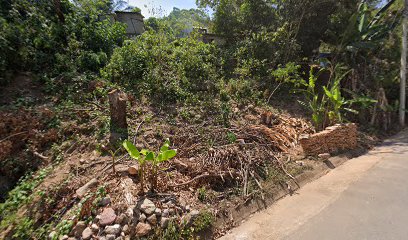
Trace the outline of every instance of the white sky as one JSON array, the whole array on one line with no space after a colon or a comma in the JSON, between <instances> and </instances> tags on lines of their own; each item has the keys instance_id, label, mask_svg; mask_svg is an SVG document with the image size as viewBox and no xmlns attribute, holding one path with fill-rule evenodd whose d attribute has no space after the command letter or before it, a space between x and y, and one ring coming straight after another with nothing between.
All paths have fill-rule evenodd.
<instances>
[{"instance_id":1,"label":"white sky","mask_svg":"<svg viewBox=\"0 0 408 240\"><path fill-rule=\"evenodd\" d=\"M139 7L142 11L142 15L146 18L148 18L152 16L156 17L160 17L164 15L168 15L172 10L174 6L175 7L182 9L186 9L197 8L196 1L194 0L167 0L169 1L163 0L128 0L129 4L129 5Z\"/></svg>"}]
</instances>

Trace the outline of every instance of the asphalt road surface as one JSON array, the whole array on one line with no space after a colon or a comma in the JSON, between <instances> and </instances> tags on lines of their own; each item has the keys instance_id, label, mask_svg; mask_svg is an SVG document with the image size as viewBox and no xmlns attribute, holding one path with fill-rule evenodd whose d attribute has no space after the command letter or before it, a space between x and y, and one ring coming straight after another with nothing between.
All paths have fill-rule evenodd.
<instances>
[{"instance_id":1,"label":"asphalt road surface","mask_svg":"<svg viewBox=\"0 0 408 240\"><path fill-rule=\"evenodd\" d=\"M365 155L348 161L322 177L304 186L294 195L288 196L274 204L269 208L256 214L241 225L222 238L224 240L248 240L252 239L267 240L375 240L408 240L408 131L404 131L385 142Z\"/></svg>"}]
</instances>

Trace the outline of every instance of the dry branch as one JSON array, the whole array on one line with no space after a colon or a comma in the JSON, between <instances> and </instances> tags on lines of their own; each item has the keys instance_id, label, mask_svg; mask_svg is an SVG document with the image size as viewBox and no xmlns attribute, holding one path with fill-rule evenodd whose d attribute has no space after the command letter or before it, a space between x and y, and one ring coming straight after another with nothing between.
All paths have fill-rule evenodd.
<instances>
[{"instance_id":1,"label":"dry branch","mask_svg":"<svg viewBox=\"0 0 408 240\"><path fill-rule=\"evenodd\" d=\"M8 136L0 140L0 143L5 141L11 138L22 134L27 133L27 131L23 131L23 132L16 133Z\"/></svg>"}]
</instances>

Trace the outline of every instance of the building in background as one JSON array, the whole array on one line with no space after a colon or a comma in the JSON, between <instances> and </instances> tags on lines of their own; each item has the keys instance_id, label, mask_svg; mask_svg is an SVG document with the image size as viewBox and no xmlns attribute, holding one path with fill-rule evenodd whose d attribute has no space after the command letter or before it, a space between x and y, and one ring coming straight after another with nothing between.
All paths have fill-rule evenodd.
<instances>
[{"instance_id":1,"label":"building in background","mask_svg":"<svg viewBox=\"0 0 408 240\"><path fill-rule=\"evenodd\" d=\"M126 30L126 34L130 37L140 35L145 31L144 24L144 16L139 12L131 12L119 11L115 11L115 20L126 24L127 26Z\"/></svg>"},{"instance_id":2,"label":"building in background","mask_svg":"<svg viewBox=\"0 0 408 240\"><path fill-rule=\"evenodd\" d=\"M195 28L194 30L199 32L201 36L200 36L199 40L205 43L214 43L214 44L219 46L221 45L225 45L226 41L225 38L222 37L216 34L210 33L207 32L209 31L205 28Z\"/></svg>"}]
</instances>

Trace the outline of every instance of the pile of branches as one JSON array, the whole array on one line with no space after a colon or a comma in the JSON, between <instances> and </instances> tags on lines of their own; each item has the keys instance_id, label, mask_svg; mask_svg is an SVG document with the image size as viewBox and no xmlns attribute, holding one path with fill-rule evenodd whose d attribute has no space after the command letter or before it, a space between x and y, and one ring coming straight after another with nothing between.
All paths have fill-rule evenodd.
<instances>
[{"instance_id":1,"label":"pile of branches","mask_svg":"<svg viewBox=\"0 0 408 240\"><path fill-rule=\"evenodd\" d=\"M262 180L266 178L268 174L268 168L271 166L282 170L283 174L293 178L286 170L282 160L283 156L298 145L298 139L301 134L314 132L310 125L300 119L280 117L274 126L246 124L229 128L222 128L208 127L203 131L201 127L193 126L189 129L183 129L184 134L177 135L174 141L177 147L182 150L179 152L181 158L173 162L178 170L190 177L189 181L180 182L172 185L171 187L184 187L192 185L203 185L207 184L219 186L221 180L223 184L234 183L242 187L242 192L244 196L249 195L248 184L252 181L262 190ZM236 137L235 142L231 143L228 138L229 133ZM210 141L211 139L213 146L209 147L203 144ZM206 134L200 134L196 132L204 132Z\"/></svg>"}]
</instances>

